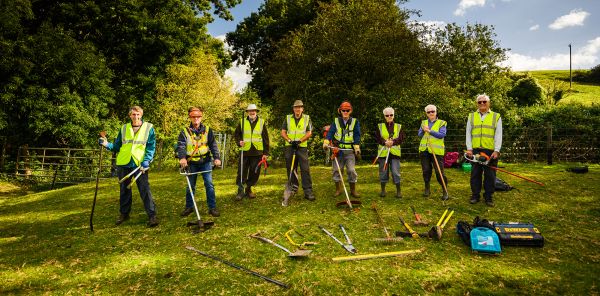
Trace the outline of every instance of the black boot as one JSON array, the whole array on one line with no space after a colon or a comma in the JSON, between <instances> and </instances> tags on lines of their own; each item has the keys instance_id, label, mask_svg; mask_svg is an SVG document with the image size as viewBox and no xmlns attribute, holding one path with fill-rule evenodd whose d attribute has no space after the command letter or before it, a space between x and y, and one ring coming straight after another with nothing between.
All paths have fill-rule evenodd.
<instances>
[{"instance_id":1,"label":"black boot","mask_svg":"<svg viewBox=\"0 0 600 296\"><path fill-rule=\"evenodd\" d=\"M425 182L424 192L423 193L423 197L429 197L430 195L430 182Z\"/></svg>"},{"instance_id":2,"label":"black boot","mask_svg":"<svg viewBox=\"0 0 600 296\"><path fill-rule=\"evenodd\" d=\"M385 189L386 185L386 183L381 183L381 192L379 194L380 197L385 197L386 193Z\"/></svg>"},{"instance_id":3,"label":"black boot","mask_svg":"<svg viewBox=\"0 0 600 296\"><path fill-rule=\"evenodd\" d=\"M398 199L402 198L401 188L401 184L399 183L397 184L396 185L396 198L400 198Z\"/></svg>"},{"instance_id":4,"label":"black boot","mask_svg":"<svg viewBox=\"0 0 600 296\"><path fill-rule=\"evenodd\" d=\"M350 183L351 195L356 198L360 198L360 196L356 190L356 183Z\"/></svg>"},{"instance_id":5,"label":"black boot","mask_svg":"<svg viewBox=\"0 0 600 296\"><path fill-rule=\"evenodd\" d=\"M243 187L239 186L238 189L237 196L236 194L235 200L237 201L241 201L244 197L245 193L244 192Z\"/></svg>"},{"instance_id":6,"label":"black boot","mask_svg":"<svg viewBox=\"0 0 600 296\"><path fill-rule=\"evenodd\" d=\"M445 201L449 199L448 193L445 189L444 192L442 196L441 195L441 200Z\"/></svg>"}]
</instances>

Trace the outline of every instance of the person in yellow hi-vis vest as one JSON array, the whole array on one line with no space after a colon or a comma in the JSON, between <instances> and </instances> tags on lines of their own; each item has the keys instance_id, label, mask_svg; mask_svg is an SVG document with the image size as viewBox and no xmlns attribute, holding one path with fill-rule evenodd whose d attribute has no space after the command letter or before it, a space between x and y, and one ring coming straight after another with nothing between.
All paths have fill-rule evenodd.
<instances>
[{"instance_id":1,"label":"person in yellow hi-vis vest","mask_svg":"<svg viewBox=\"0 0 600 296\"><path fill-rule=\"evenodd\" d=\"M198 107L190 107L188 110L188 116L190 120L190 124L181 131L178 137L177 146L177 157L182 168L189 167L189 172L194 173L203 172L202 175L207 198L208 212L211 216L216 217L221 216L216 206L216 199L215 190L212 177L213 161L215 166L219 167L221 164L220 156L216 140L212 129L202 123L203 113L203 109ZM189 190L188 186L186 186L186 201L184 211L180 214L182 217L190 215L194 211L192 195ZM193 191L194 197L198 174L193 174L188 176Z\"/></svg>"},{"instance_id":2,"label":"person in yellow hi-vis vest","mask_svg":"<svg viewBox=\"0 0 600 296\"><path fill-rule=\"evenodd\" d=\"M243 154L240 165L238 168L238 174L236 180L238 187L238 192L235 198L237 201L241 200L245 197L252 199L257 196L252 191L251 187L257 184L260 174L260 170L259 161L266 160L269 154L269 137L266 122L258 116L259 110L255 104L249 104L246 109L247 116L240 120L236 127L234 134L235 140Z\"/></svg>"},{"instance_id":3,"label":"person in yellow hi-vis vest","mask_svg":"<svg viewBox=\"0 0 600 296\"><path fill-rule=\"evenodd\" d=\"M378 149L379 175L381 188L380 197L385 197L386 193L385 188L389 180L390 171L396 188L396 198L402 198L401 189L400 158L401 154L401 150L400 146L404 140L405 134L402 129L402 125L394 122L394 108L388 107L383 110L383 114L386 122L378 124L375 134L375 139L379 145Z\"/></svg>"},{"instance_id":4,"label":"person in yellow hi-vis vest","mask_svg":"<svg viewBox=\"0 0 600 296\"><path fill-rule=\"evenodd\" d=\"M288 206L289 198L296 193L299 183L297 174L291 173L294 169L296 172L299 165L301 174L303 191L305 199L310 201L314 201L315 197L312 190L312 180L309 167L308 140L312 134L313 126L309 115L303 114L304 108L302 100L296 100L293 104L293 114L288 114L282 125L281 132L282 138L286 141L284 152L286 163L287 172L286 177L291 178L287 183L282 202L282 206Z\"/></svg>"},{"instance_id":5,"label":"person in yellow hi-vis vest","mask_svg":"<svg viewBox=\"0 0 600 296\"><path fill-rule=\"evenodd\" d=\"M154 227L159 224L156 214L156 206L151 193L148 178L148 170L155 153L156 142L155 131L152 124L142 120L143 110L140 106L132 106L129 111L129 115L131 122L122 126L114 143L108 142L106 138L100 138L99 144L114 152L118 152L116 163L117 165L117 173L120 180L135 170L139 170L138 176L135 182L144 205L145 210L149 218L148 227ZM132 201L132 189L127 187L132 182L132 178L130 178L120 184L120 215L115 225L119 225L128 220L130 216Z\"/></svg>"},{"instance_id":6,"label":"person in yellow hi-vis vest","mask_svg":"<svg viewBox=\"0 0 600 296\"><path fill-rule=\"evenodd\" d=\"M485 94L481 94L476 97L476 101L478 105L478 111L469 114L466 129L466 137L467 157L472 158L473 154L486 153L490 158L488 165L497 167L499 157L502 144L502 122L500 114L490 110L490 98ZM482 173L484 176L483 181L485 204L493 208L493 194L495 190L496 171L487 166L479 164L472 163L471 177L470 182L472 194L470 201L471 204L479 203L482 184Z\"/></svg>"},{"instance_id":7,"label":"person in yellow hi-vis vest","mask_svg":"<svg viewBox=\"0 0 600 296\"><path fill-rule=\"evenodd\" d=\"M333 180L336 186L335 196L340 196L342 189L341 179L342 177L339 172L343 171L343 167L347 168L348 181L351 191L351 195L357 198L360 197L356 189L357 178L358 176L355 168L356 158L359 158L361 153L360 146L360 125L359 120L350 116L353 110L352 106L349 101L345 101L340 104L338 111L340 116L334 119L323 143L323 149L327 150L331 147L335 147L343 149L337 155L340 168L334 162L332 166Z\"/></svg>"},{"instance_id":8,"label":"person in yellow hi-vis vest","mask_svg":"<svg viewBox=\"0 0 600 296\"><path fill-rule=\"evenodd\" d=\"M433 170L435 171L437 181L442 187L443 193L440 199L445 200L449 198L447 190L448 182L444 173L443 158L445 154L445 147L444 140L447 130L447 124L444 120L438 119L437 113L437 109L435 105L427 105L425 108L427 119L422 121L418 134L421 139L419 146L419 151L424 182L425 186L423 196L430 197L430 182ZM438 162L437 166L433 161Z\"/></svg>"}]
</instances>

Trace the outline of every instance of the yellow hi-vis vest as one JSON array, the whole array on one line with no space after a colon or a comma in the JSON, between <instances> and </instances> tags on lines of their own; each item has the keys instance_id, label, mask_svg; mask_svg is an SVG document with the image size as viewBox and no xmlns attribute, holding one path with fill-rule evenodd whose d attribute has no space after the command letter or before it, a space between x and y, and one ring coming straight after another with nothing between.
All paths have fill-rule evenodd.
<instances>
[{"instance_id":1,"label":"yellow hi-vis vest","mask_svg":"<svg viewBox=\"0 0 600 296\"><path fill-rule=\"evenodd\" d=\"M302 115L296 126L296 121L294 116L295 115L291 114L287 116L287 134L289 138L293 141L298 141L306 135L306 131L308 126L309 119L309 115ZM298 145L301 147L307 147L308 140ZM286 142L284 146L291 146L290 142Z\"/></svg>"},{"instance_id":2,"label":"yellow hi-vis vest","mask_svg":"<svg viewBox=\"0 0 600 296\"><path fill-rule=\"evenodd\" d=\"M500 118L500 114L490 111L488 113L482 122L481 117L478 111L477 111L470 114L470 120L472 129L471 133L472 141L472 148L482 148L492 150L494 150L494 141L495 133L498 121Z\"/></svg>"},{"instance_id":3,"label":"yellow hi-vis vest","mask_svg":"<svg viewBox=\"0 0 600 296\"><path fill-rule=\"evenodd\" d=\"M208 140L209 127L205 125L205 132L200 134L197 136L192 132L189 127L183 129L186 139L186 154L189 158L188 161L198 161L205 155L209 152L209 148L207 144ZM195 149L197 151L194 153Z\"/></svg>"},{"instance_id":4,"label":"yellow hi-vis vest","mask_svg":"<svg viewBox=\"0 0 600 296\"><path fill-rule=\"evenodd\" d=\"M121 137L122 143L117 158L116 165L126 165L130 163L131 158L133 158L135 164L139 166L143 159L150 131L153 126L151 123L143 122L137 133L134 133L131 123L128 123L122 126L121 131Z\"/></svg>"},{"instance_id":5,"label":"yellow hi-vis vest","mask_svg":"<svg viewBox=\"0 0 600 296\"><path fill-rule=\"evenodd\" d=\"M429 133L424 133L424 134L420 142L419 149L422 152L426 150L430 153L437 155L441 155L441 156L445 155L445 148L444 139L439 139L433 136ZM439 132L440 128L447 124L444 120L437 119L432 126L430 130L432 131ZM423 126L428 126L428 120L423 120L421 124ZM428 138L431 145L431 149L428 145Z\"/></svg>"},{"instance_id":6,"label":"yellow hi-vis vest","mask_svg":"<svg viewBox=\"0 0 600 296\"><path fill-rule=\"evenodd\" d=\"M262 151L264 149L263 146L262 133L264 125L264 120L260 118L257 119L258 121L255 126L254 130L252 130L250 122L247 117L239 121L242 129L243 129L243 136L244 146L241 147L241 150L245 151L249 151L252 144L258 151Z\"/></svg>"},{"instance_id":7,"label":"yellow hi-vis vest","mask_svg":"<svg viewBox=\"0 0 600 296\"><path fill-rule=\"evenodd\" d=\"M387 128L386 123L380 123L378 125L381 137L385 140L392 138L393 139L398 137L400 133L401 128L401 124L394 123L394 129L393 134L394 135L390 136ZM399 145L395 145L397 146L392 146L390 149L390 154L398 156L401 156L401 150ZM378 157L386 157L387 155L387 149L383 149L381 148L386 146L382 145L379 145L379 150L377 151L380 151Z\"/></svg>"},{"instance_id":8,"label":"yellow hi-vis vest","mask_svg":"<svg viewBox=\"0 0 600 296\"><path fill-rule=\"evenodd\" d=\"M340 121L342 119L338 117L334 121L336 127L336 131L334 135L335 139L340 142L339 148L348 149L352 148L352 144L354 143L354 137L353 130L356 123L356 118L350 118L350 122L346 125L346 129L342 129Z\"/></svg>"}]
</instances>

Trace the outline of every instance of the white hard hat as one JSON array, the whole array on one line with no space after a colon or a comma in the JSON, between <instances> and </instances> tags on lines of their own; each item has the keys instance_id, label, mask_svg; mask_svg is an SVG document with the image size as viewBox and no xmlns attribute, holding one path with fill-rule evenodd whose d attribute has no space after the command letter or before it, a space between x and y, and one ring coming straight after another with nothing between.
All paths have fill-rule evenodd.
<instances>
[{"instance_id":1,"label":"white hard hat","mask_svg":"<svg viewBox=\"0 0 600 296\"><path fill-rule=\"evenodd\" d=\"M259 110L256 105L257 104L249 104L246 109L246 111L254 110L258 111Z\"/></svg>"}]
</instances>

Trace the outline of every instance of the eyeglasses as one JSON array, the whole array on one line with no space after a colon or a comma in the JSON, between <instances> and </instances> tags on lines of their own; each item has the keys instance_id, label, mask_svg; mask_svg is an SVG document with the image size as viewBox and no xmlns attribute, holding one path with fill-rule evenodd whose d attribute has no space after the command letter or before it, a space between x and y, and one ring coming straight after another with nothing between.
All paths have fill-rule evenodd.
<instances>
[{"instance_id":1,"label":"eyeglasses","mask_svg":"<svg viewBox=\"0 0 600 296\"><path fill-rule=\"evenodd\" d=\"M341 110L341 112L350 112L350 110Z\"/></svg>"},{"instance_id":2,"label":"eyeglasses","mask_svg":"<svg viewBox=\"0 0 600 296\"><path fill-rule=\"evenodd\" d=\"M385 115L385 117L392 117L395 115L393 114L387 114L389 115Z\"/></svg>"},{"instance_id":3,"label":"eyeglasses","mask_svg":"<svg viewBox=\"0 0 600 296\"><path fill-rule=\"evenodd\" d=\"M485 104L488 102L486 101L479 101L476 103L481 104Z\"/></svg>"},{"instance_id":4,"label":"eyeglasses","mask_svg":"<svg viewBox=\"0 0 600 296\"><path fill-rule=\"evenodd\" d=\"M426 111L427 114L434 113L437 111Z\"/></svg>"}]
</instances>

